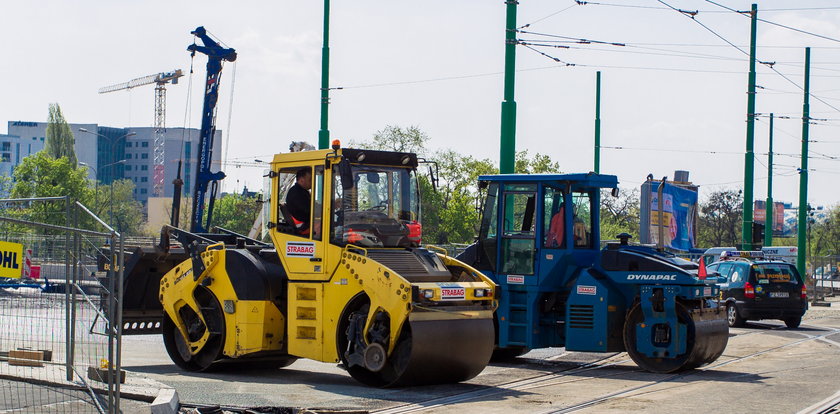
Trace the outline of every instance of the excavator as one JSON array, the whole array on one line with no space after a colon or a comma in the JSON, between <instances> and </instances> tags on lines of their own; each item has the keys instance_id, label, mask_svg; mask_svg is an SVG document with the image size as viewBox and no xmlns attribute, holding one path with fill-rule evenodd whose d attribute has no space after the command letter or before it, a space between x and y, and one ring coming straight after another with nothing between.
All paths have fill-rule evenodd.
<instances>
[{"instance_id":1,"label":"excavator","mask_svg":"<svg viewBox=\"0 0 840 414\"><path fill-rule=\"evenodd\" d=\"M266 367L284 367L299 358L342 364L353 378L366 385L379 387L458 382L473 378L489 363L494 347L493 313L497 305L495 283L476 269L447 255L445 250L421 246L422 230L417 170L420 160L412 153L349 149L334 141L330 149L275 154L268 175L271 181L269 229L270 243L222 229L210 232L215 183L225 174L209 172L215 107L222 61L235 59L235 50L221 47L200 28L193 32L205 43L188 49L209 55L196 185L189 231L178 228L175 208L172 223L163 227L158 245L136 247L130 253L124 268L123 334L161 334L171 361L187 371L203 371L228 363L257 363ZM311 177L308 217L293 217L285 198L299 175ZM211 188L207 221L203 222L204 192ZM177 178L175 204L180 203Z\"/></svg>"}]
</instances>

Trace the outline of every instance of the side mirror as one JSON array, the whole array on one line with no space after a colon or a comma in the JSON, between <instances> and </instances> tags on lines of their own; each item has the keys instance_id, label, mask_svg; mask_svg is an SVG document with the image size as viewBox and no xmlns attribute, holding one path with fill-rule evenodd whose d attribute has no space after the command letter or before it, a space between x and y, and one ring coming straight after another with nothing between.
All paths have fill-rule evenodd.
<instances>
[{"instance_id":1,"label":"side mirror","mask_svg":"<svg viewBox=\"0 0 840 414\"><path fill-rule=\"evenodd\" d=\"M348 190L354 188L354 182L352 170L349 160L344 157L338 164L338 168L341 179L342 186L343 190Z\"/></svg>"}]
</instances>

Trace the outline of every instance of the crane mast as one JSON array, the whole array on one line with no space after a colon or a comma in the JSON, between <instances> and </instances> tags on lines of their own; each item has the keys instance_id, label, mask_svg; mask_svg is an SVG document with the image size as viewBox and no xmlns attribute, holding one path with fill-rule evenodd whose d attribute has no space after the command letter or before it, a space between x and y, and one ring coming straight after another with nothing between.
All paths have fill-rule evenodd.
<instances>
[{"instance_id":1,"label":"crane mast","mask_svg":"<svg viewBox=\"0 0 840 414\"><path fill-rule=\"evenodd\" d=\"M222 47L215 41L208 36L204 27L198 27L192 34L199 38L205 46L199 46L194 43L187 48L193 55L197 52L207 55L205 92L203 106L201 127L199 139L197 174L193 195L190 231L194 233L202 233L207 231L211 224L214 203L218 190L220 180L225 178L224 172L220 171L214 173L210 171L213 148L213 139L215 131L215 118L219 84L223 61L234 62L237 57L235 49ZM210 188L210 196L207 204L207 215L206 224L202 223L205 207L205 197L209 186ZM179 199L180 194L176 194Z\"/></svg>"}]
</instances>

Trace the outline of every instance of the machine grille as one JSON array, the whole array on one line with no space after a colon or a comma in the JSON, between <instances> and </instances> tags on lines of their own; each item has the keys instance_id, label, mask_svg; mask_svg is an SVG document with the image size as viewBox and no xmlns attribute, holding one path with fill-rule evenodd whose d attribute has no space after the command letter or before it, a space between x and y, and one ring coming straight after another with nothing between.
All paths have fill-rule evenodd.
<instances>
[{"instance_id":1,"label":"machine grille","mask_svg":"<svg viewBox=\"0 0 840 414\"><path fill-rule=\"evenodd\" d=\"M570 328L585 329L593 329L594 321L594 311L592 305L577 305L569 304L569 316L568 320Z\"/></svg>"},{"instance_id":2,"label":"machine grille","mask_svg":"<svg viewBox=\"0 0 840 414\"><path fill-rule=\"evenodd\" d=\"M421 257L408 250L368 250L368 257L389 268L396 272L410 281L439 282L447 281L452 277L448 270L440 271L436 270L432 265L423 263Z\"/></svg>"}]
</instances>

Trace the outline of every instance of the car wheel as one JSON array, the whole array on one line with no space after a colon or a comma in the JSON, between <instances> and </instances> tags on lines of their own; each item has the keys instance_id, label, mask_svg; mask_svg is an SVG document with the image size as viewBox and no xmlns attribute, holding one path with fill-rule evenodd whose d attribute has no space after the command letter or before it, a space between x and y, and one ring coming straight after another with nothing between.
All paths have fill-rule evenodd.
<instances>
[{"instance_id":1,"label":"car wheel","mask_svg":"<svg viewBox=\"0 0 840 414\"><path fill-rule=\"evenodd\" d=\"M797 328L800 326L802 317L800 316L801 317L787 318L783 320L788 328L793 329Z\"/></svg>"},{"instance_id":2,"label":"car wheel","mask_svg":"<svg viewBox=\"0 0 840 414\"><path fill-rule=\"evenodd\" d=\"M745 325L745 320L740 315L735 304L727 304L727 317L728 323L730 327L741 327Z\"/></svg>"}]
</instances>

